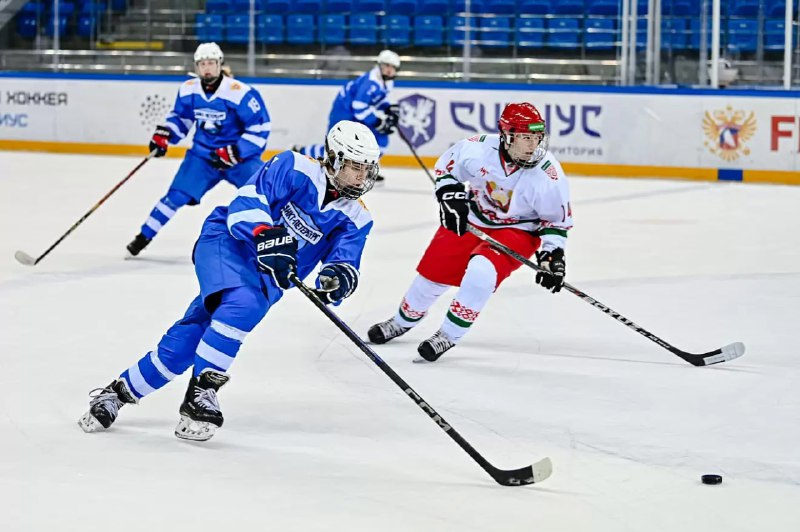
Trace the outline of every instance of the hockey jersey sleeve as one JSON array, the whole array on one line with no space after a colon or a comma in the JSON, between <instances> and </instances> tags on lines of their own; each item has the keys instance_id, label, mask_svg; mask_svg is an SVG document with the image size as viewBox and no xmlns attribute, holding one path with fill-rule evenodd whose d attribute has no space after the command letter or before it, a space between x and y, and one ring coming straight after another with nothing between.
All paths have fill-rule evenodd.
<instances>
[{"instance_id":1,"label":"hockey jersey sleeve","mask_svg":"<svg viewBox=\"0 0 800 532\"><path fill-rule=\"evenodd\" d=\"M194 81L190 80L183 84L177 95L173 109L168 115L165 124L171 133L168 141L172 144L176 144L186 137L194 123L194 112L191 103L191 91L188 85Z\"/></svg>"},{"instance_id":2,"label":"hockey jersey sleeve","mask_svg":"<svg viewBox=\"0 0 800 532\"><path fill-rule=\"evenodd\" d=\"M534 202L534 209L538 214L541 223L541 227L538 232L542 242L540 249L545 252L558 248L566 249L567 232L573 227L573 222L569 186L565 175L560 165L557 161L550 159L543 162L542 167L550 178L547 186L537 196Z\"/></svg>"},{"instance_id":3,"label":"hockey jersey sleeve","mask_svg":"<svg viewBox=\"0 0 800 532\"><path fill-rule=\"evenodd\" d=\"M240 158L245 159L260 155L265 149L271 129L271 121L265 105L258 91L251 88L246 96L242 99L237 108L237 113L243 125L244 130L239 140L236 144Z\"/></svg>"},{"instance_id":4,"label":"hockey jersey sleeve","mask_svg":"<svg viewBox=\"0 0 800 532\"><path fill-rule=\"evenodd\" d=\"M277 155L267 163L249 180L247 184L239 189L237 195L228 207L227 224L228 229L232 236L243 241L251 241L261 226L274 226L273 211L273 204L294 193L295 185L293 178L293 157L288 151Z\"/></svg>"}]
</instances>

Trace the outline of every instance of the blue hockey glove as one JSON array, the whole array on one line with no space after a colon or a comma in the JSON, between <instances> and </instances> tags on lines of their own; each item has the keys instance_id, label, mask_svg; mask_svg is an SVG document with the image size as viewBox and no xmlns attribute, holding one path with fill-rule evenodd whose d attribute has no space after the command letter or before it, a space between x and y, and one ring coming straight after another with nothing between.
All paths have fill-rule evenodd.
<instances>
[{"instance_id":1,"label":"blue hockey glove","mask_svg":"<svg viewBox=\"0 0 800 532\"><path fill-rule=\"evenodd\" d=\"M543 271L537 272L535 282L545 288L555 293L559 292L563 286L565 274L565 263L564 250L559 247L551 251L541 251L536 254L538 264Z\"/></svg>"},{"instance_id":2,"label":"blue hockey glove","mask_svg":"<svg viewBox=\"0 0 800 532\"><path fill-rule=\"evenodd\" d=\"M358 285L359 273L357 269L351 265L346 263L331 263L322 266L317 279L317 289L314 290L317 296L326 304L337 304L352 294Z\"/></svg>"},{"instance_id":3,"label":"blue hockey glove","mask_svg":"<svg viewBox=\"0 0 800 532\"><path fill-rule=\"evenodd\" d=\"M291 236L285 227L277 226L263 230L255 236L256 252L260 270L270 275L277 285L283 289L287 289L293 285L288 276L296 271L296 256L298 245L296 239Z\"/></svg>"},{"instance_id":4,"label":"blue hockey glove","mask_svg":"<svg viewBox=\"0 0 800 532\"><path fill-rule=\"evenodd\" d=\"M240 162L239 159L238 148L234 145L229 145L217 149L211 152L212 165L217 168L223 170L231 168Z\"/></svg>"}]
</instances>

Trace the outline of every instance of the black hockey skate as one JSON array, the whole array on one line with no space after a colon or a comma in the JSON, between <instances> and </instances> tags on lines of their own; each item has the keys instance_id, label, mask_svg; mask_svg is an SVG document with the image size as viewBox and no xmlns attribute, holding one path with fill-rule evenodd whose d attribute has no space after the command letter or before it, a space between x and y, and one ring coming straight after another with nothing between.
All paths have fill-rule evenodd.
<instances>
[{"instance_id":1,"label":"black hockey skate","mask_svg":"<svg viewBox=\"0 0 800 532\"><path fill-rule=\"evenodd\" d=\"M456 345L443 331L439 330L432 336L418 345L418 351L419 355L428 362L434 362L443 354Z\"/></svg>"},{"instance_id":2,"label":"black hockey skate","mask_svg":"<svg viewBox=\"0 0 800 532\"><path fill-rule=\"evenodd\" d=\"M152 241L146 237L141 233L138 233L135 237L127 246L127 249L131 256L135 257Z\"/></svg>"},{"instance_id":3,"label":"black hockey skate","mask_svg":"<svg viewBox=\"0 0 800 532\"><path fill-rule=\"evenodd\" d=\"M368 330L368 339L374 344L383 344L408 332L412 328L406 327L402 327L395 322L394 317L374 325Z\"/></svg>"},{"instance_id":4,"label":"black hockey skate","mask_svg":"<svg viewBox=\"0 0 800 532\"><path fill-rule=\"evenodd\" d=\"M134 403L138 403L137 399L129 390L125 382L121 379L117 379L103 389L95 389L90 392L90 409L78 420L78 425L87 433L109 428L115 420L121 407L125 404Z\"/></svg>"},{"instance_id":5,"label":"black hockey skate","mask_svg":"<svg viewBox=\"0 0 800 532\"><path fill-rule=\"evenodd\" d=\"M217 429L223 425L223 417L216 394L219 389L230 379L226 373L206 368L199 376L191 378L184 400L180 407L181 418L175 430L175 434L178 438L197 441L205 441L211 438Z\"/></svg>"}]
</instances>

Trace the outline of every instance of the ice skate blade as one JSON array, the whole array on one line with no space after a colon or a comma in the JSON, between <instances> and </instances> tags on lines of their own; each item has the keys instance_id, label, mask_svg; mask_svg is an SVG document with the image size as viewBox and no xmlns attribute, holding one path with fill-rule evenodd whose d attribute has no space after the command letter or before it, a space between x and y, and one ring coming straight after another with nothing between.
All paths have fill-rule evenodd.
<instances>
[{"instance_id":1,"label":"ice skate blade","mask_svg":"<svg viewBox=\"0 0 800 532\"><path fill-rule=\"evenodd\" d=\"M413 363L420 364L432 364L433 362L426 359L419 355L417 355L412 361Z\"/></svg>"},{"instance_id":2,"label":"ice skate blade","mask_svg":"<svg viewBox=\"0 0 800 532\"><path fill-rule=\"evenodd\" d=\"M175 436L181 439L195 441L206 441L213 437L218 426L211 423L197 421L193 420L187 416L182 416L175 430Z\"/></svg>"},{"instance_id":3,"label":"ice skate blade","mask_svg":"<svg viewBox=\"0 0 800 532\"><path fill-rule=\"evenodd\" d=\"M99 421L87 411L77 422L80 427L84 432L89 433L105 430L105 429Z\"/></svg>"}]
</instances>

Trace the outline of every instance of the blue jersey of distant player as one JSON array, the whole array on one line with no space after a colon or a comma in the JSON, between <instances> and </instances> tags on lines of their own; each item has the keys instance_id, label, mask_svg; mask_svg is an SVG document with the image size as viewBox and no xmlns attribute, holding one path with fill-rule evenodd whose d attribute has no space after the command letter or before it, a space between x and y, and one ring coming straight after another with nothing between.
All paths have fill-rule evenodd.
<instances>
[{"instance_id":1,"label":"blue jersey of distant player","mask_svg":"<svg viewBox=\"0 0 800 532\"><path fill-rule=\"evenodd\" d=\"M283 291L276 286L270 275L259 273L254 242L254 229L264 225L282 225L298 240L297 264L298 276L302 279L314 270L319 263L347 263L359 269L364 245L373 224L371 216L361 200L338 198L324 205L328 181L324 170L319 162L298 153L287 151L276 155L239 190L237 196L228 207L217 207L205 221L196 248L194 259L203 299L224 289L243 286L264 290L271 306L281 297Z\"/></svg>"},{"instance_id":2,"label":"blue jersey of distant player","mask_svg":"<svg viewBox=\"0 0 800 532\"><path fill-rule=\"evenodd\" d=\"M238 150L239 159L243 161L255 157L259 157L265 148L271 127L269 114L263 101L258 92L246 84L224 75L220 85L213 94L206 94L199 79L191 79L182 84L175 102L174 108L167 118L166 125L171 131L170 142L176 143L185 138L194 124L196 126L191 153L208 161L212 160L210 154L218 148L234 144Z\"/></svg>"},{"instance_id":3,"label":"blue jersey of distant player","mask_svg":"<svg viewBox=\"0 0 800 532\"><path fill-rule=\"evenodd\" d=\"M383 81L379 65L372 69L359 77L347 83L338 93L329 116L329 130L337 123L342 120L356 121L365 125L371 129L382 151L388 144L388 134L377 132L375 129L380 122L380 118L376 116L375 111L385 111L391 105L387 95L393 88L394 80Z\"/></svg>"}]
</instances>

